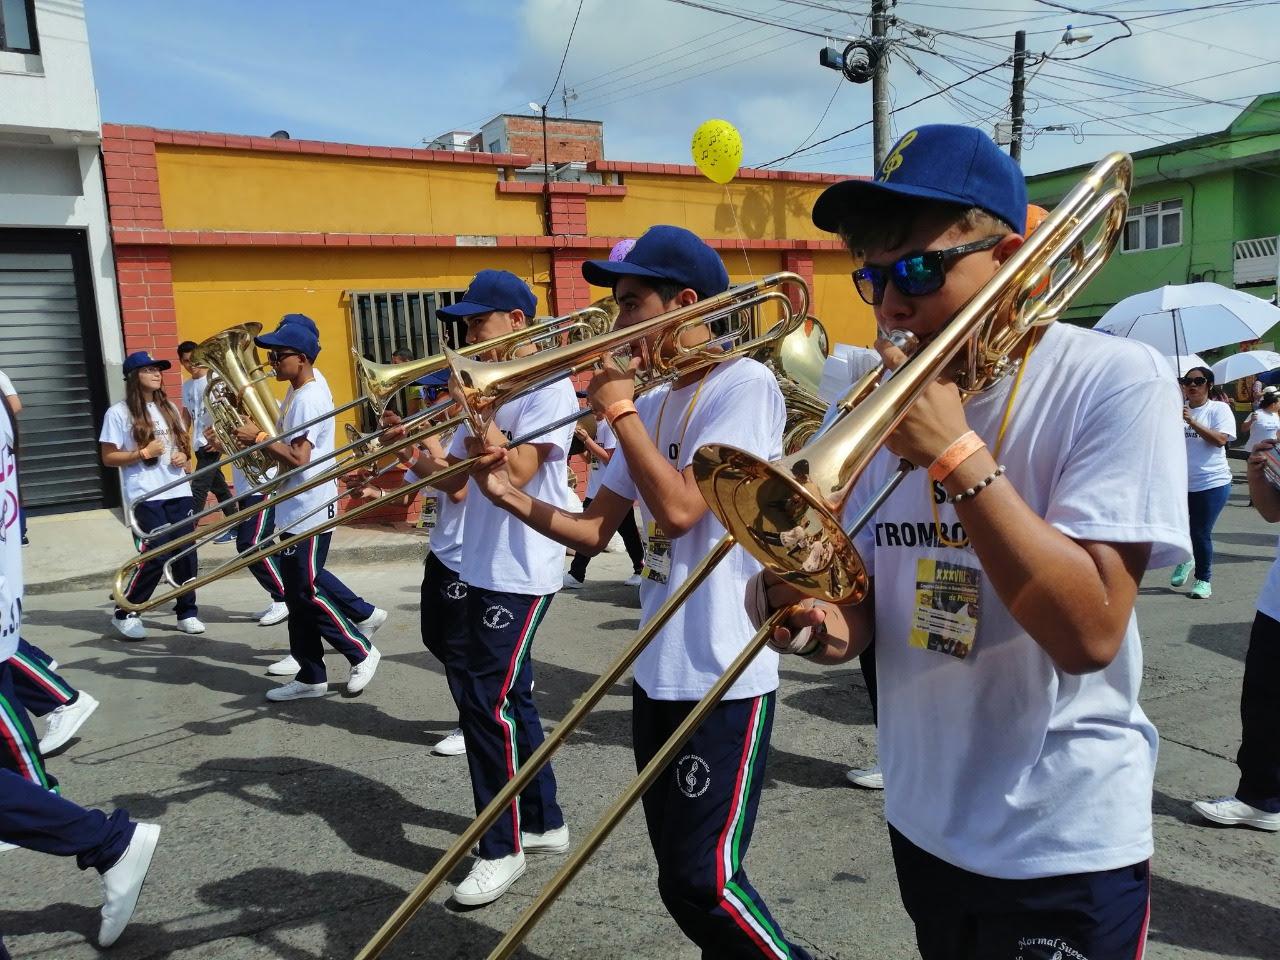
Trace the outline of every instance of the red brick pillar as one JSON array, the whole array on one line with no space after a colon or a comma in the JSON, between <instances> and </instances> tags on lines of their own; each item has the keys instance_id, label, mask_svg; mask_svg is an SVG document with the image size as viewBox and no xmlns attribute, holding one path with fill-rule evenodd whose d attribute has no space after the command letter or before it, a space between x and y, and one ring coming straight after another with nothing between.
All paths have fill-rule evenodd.
<instances>
[{"instance_id":1,"label":"red brick pillar","mask_svg":"<svg viewBox=\"0 0 1280 960\"><path fill-rule=\"evenodd\" d=\"M164 389L171 399L180 404L181 373L177 363L178 332L174 302L169 248L164 246L140 246L126 245L115 248L124 341L126 354L141 350L149 351L156 359L168 359L174 366L164 374Z\"/></svg>"},{"instance_id":2,"label":"red brick pillar","mask_svg":"<svg viewBox=\"0 0 1280 960\"><path fill-rule=\"evenodd\" d=\"M580 254L554 250L551 254L551 286L553 310L557 316L588 306L591 302L591 288L581 273L582 264L586 258Z\"/></svg>"},{"instance_id":3,"label":"red brick pillar","mask_svg":"<svg viewBox=\"0 0 1280 960\"><path fill-rule=\"evenodd\" d=\"M802 277L808 286L811 298L814 296L814 268L812 252L804 251L786 251L783 257L782 270L793 272ZM797 297L792 291L789 295L793 309L798 308ZM809 313L813 313L813 306L812 301L809 306Z\"/></svg>"}]
</instances>

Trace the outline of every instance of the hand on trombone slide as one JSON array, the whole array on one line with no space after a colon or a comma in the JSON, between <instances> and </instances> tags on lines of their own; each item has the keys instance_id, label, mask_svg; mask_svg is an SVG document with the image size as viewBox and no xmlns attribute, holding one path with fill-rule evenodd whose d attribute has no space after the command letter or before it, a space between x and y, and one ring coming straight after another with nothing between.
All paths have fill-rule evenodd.
<instances>
[{"instance_id":1,"label":"hand on trombone slide","mask_svg":"<svg viewBox=\"0 0 1280 960\"><path fill-rule=\"evenodd\" d=\"M635 377L641 366L642 358L634 355L624 362L624 357L607 354L593 376L588 388L588 398L596 413L603 416L605 410L614 404L623 401L634 401L636 392Z\"/></svg>"},{"instance_id":2,"label":"hand on trombone slide","mask_svg":"<svg viewBox=\"0 0 1280 960\"><path fill-rule=\"evenodd\" d=\"M928 386L911 406L885 444L892 453L918 467L927 468L957 439L971 429L965 417L959 389L949 375L944 374ZM908 360L907 355L889 340L882 337L873 344L888 368L894 371Z\"/></svg>"},{"instance_id":3,"label":"hand on trombone slide","mask_svg":"<svg viewBox=\"0 0 1280 960\"><path fill-rule=\"evenodd\" d=\"M780 654L795 654L829 663L842 662L858 651L850 651L851 629L848 618L848 610L863 612L873 609L865 602L853 608L847 608L804 595L785 582L767 571L760 571L748 581L745 593L744 607L753 627L757 629L777 610L786 609L787 615L783 625L776 627L768 645Z\"/></svg>"}]
</instances>

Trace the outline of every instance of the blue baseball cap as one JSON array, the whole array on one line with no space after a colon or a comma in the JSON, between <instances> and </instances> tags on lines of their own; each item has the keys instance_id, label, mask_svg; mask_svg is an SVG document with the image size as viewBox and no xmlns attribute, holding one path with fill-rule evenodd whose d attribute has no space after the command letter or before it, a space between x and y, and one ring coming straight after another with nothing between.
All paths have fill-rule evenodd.
<instances>
[{"instance_id":1,"label":"blue baseball cap","mask_svg":"<svg viewBox=\"0 0 1280 960\"><path fill-rule=\"evenodd\" d=\"M722 293L729 287L729 277L720 255L695 234L684 228L667 225L655 225L642 235L622 260L590 260L583 263L582 274L589 283L600 287L613 288L622 276L633 276L678 283L695 291L704 299Z\"/></svg>"},{"instance_id":2,"label":"blue baseball cap","mask_svg":"<svg viewBox=\"0 0 1280 960\"><path fill-rule=\"evenodd\" d=\"M275 331L255 337L255 345L269 349L291 349L306 356L309 360L314 361L320 351L319 337L304 325L296 322L282 322Z\"/></svg>"},{"instance_id":3,"label":"blue baseball cap","mask_svg":"<svg viewBox=\"0 0 1280 960\"><path fill-rule=\"evenodd\" d=\"M278 326L282 326L288 324L295 324L303 327L308 330L318 339L319 335L318 327L312 319L305 314L297 313L290 313L281 317Z\"/></svg>"},{"instance_id":4,"label":"blue baseball cap","mask_svg":"<svg viewBox=\"0 0 1280 960\"><path fill-rule=\"evenodd\" d=\"M123 373L126 377L131 373L139 369L152 366L156 367L163 371L171 368L171 362L163 359L159 360L152 358L148 351L139 351L129 354L125 359L123 365Z\"/></svg>"},{"instance_id":5,"label":"blue baseball cap","mask_svg":"<svg viewBox=\"0 0 1280 960\"><path fill-rule=\"evenodd\" d=\"M461 300L449 306L438 308L437 315L460 319L494 311L509 312L520 309L528 320L532 320L536 311L537 299L527 283L512 273L504 270L485 269L476 274Z\"/></svg>"},{"instance_id":6,"label":"blue baseball cap","mask_svg":"<svg viewBox=\"0 0 1280 960\"><path fill-rule=\"evenodd\" d=\"M940 201L966 208L977 207L1008 223L1016 232L1023 233L1027 219L1027 193L1025 179L1019 165L980 130L960 125L938 124L921 126L904 134L886 157L874 180L847 180L831 185L820 195L813 209L812 220L820 229L837 233L843 224L857 219L859 206L873 200L896 196Z\"/></svg>"}]
</instances>

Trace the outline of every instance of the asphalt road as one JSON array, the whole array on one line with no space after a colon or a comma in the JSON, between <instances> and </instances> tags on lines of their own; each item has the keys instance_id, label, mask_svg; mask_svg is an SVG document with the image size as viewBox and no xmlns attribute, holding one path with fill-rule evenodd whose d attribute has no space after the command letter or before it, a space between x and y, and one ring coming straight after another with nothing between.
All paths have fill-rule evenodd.
<instances>
[{"instance_id":1,"label":"asphalt road","mask_svg":"<svg viewBox=\"0 0 1280 960\"><path fill-rule=\"evenodd\" d=\"M428 746L454 725L442 672L420 644L417 617L419 564L395 560L338 569L350 584L393 614L376 641L385 657L366 694L267 706L265 668L286 646L285 627L259 628L246 617L263 599L247 578L209 587L200 598L205 637L179 635L170 614L154 618L151 638L129 646L106 637L106 588L29 597L24 634L56 655L67 678L93 693L103 705L65 752L49 762L67 796L87 806L126 806L137 817L163 824L160 846L138 913L112 954L120 959L352 957L473 814L465 760L432 756ZM1189 801L1234 790L1240 678L1256 593L1275 551L1276 535L1246 507L1239 485L1218 527L1214 599L1195 602L1167 588L1167 571L1149 573L1138 604L1147 662L1142 702L1163 736L1154 800L1156 840L1150 958L1280 957L1280 835L1205 826L1189 811ZM748 863L753 879L789 935L823 958L908 958L915 955L910 926L897 897L879 794L847 787L843 772L874 757L874 734L859 671L817 667L786 660L766 787ZM523 956L545 958L697 958L657 899L653 866L639 815L633 813L536 930ZM587 589L558 596L535 643L537 704L550 727L637 629L635 592L619 583L629 568L624 556L608 553L593 563ZM93 958L100 885L71 862L18 849L1 855L0 929L14 958ZM632 773L627 687L619 686L554 764L571 830L581 836ZM559 858L543 858L499 903L466 913L448 908L440 891L389 951L387 957L482 958L551 874ZM330 657L333 678L345 680L345 663Z\"/></svg>"}]
</instances>

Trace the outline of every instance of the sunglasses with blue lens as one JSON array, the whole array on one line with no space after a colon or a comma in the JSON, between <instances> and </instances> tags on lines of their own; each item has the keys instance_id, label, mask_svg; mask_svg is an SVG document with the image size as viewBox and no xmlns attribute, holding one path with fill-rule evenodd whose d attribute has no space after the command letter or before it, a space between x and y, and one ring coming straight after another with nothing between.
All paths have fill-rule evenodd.
<instances>
[{"instance_id":1,"label":"sunglasses with blue lens","mask_svg":"<svg viewBox=\"0 0 1280 960\"><path fill-rule=\"evenodd\" d=\"M997 245L1004 237L994 236L946 249L911 253L886 266L867 264L851 273L854 283L863 300L870 305L878 305L882 302L885 290L890 281L902 295L914 297L933 293L944 285L948 262L968 253L988 249Z\"/></svg>"}]
</instances>

